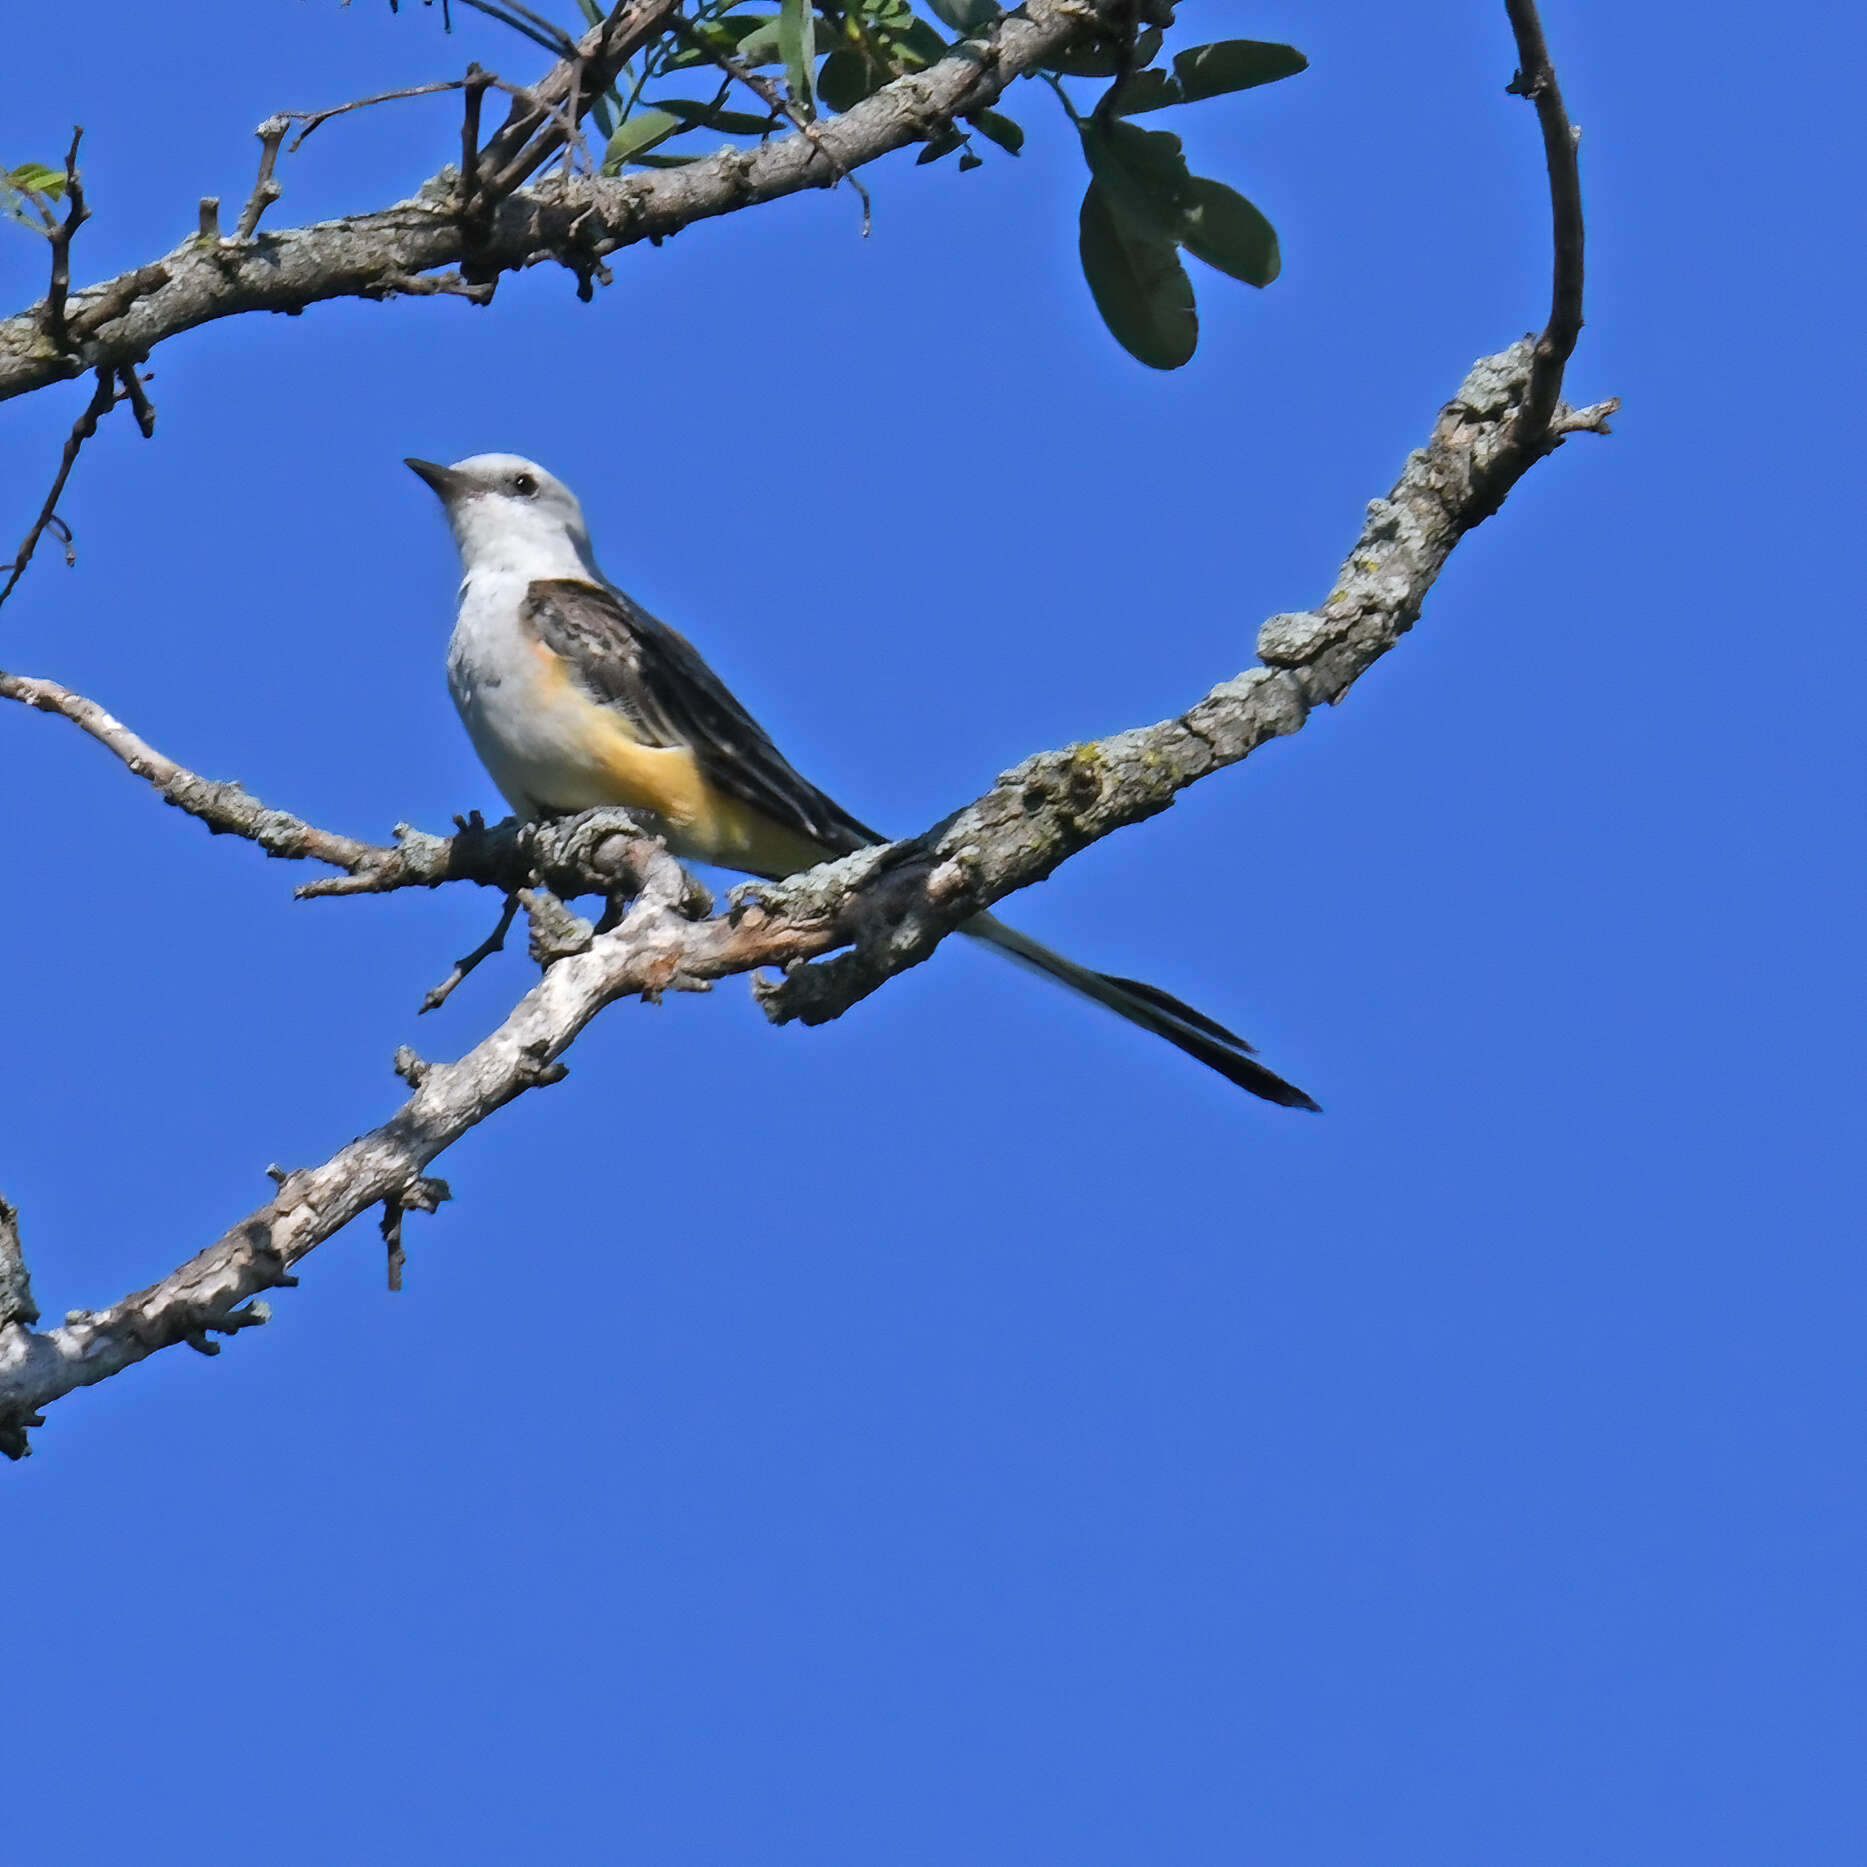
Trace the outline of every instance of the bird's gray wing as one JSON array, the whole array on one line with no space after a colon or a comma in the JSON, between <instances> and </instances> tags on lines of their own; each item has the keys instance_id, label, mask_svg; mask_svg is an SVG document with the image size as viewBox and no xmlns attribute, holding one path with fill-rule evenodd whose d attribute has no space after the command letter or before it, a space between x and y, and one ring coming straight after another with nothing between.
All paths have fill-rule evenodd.
<instances>
[{"instance_id":1,"label":"bird's gray wing","mask_svg":"<svg viewBox=\"0 0 1867 1867\"><path fill-rule=\"evenodd\" d=\"M857 820L798 773L685 638L620 592L576 579L533 581L521 609L522 624L561 660L593 699L622 713L645 744L691 749L707 781L782 825L840 855L887 839Z\"/></svg>"}]
</instances>

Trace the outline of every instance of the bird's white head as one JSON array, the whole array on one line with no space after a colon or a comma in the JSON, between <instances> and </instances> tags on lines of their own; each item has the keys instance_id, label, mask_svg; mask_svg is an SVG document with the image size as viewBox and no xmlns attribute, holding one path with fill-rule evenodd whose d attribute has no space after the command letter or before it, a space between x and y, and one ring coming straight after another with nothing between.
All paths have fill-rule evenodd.
<instances>
[{"instance_id":1,"label":"bird's white head","mask_svg":"<svg viewBox=\"0 0 1867 1867\"><path fill-rule=\"evenodd\" d=\"M581 507L567 486L538 464L515 454L489 453L466 458L448 467L410 457L405 463L436 492L442 503L466 572L510 571L531 579L586 576L599 579Z\"/></svg>"}]
</instances>

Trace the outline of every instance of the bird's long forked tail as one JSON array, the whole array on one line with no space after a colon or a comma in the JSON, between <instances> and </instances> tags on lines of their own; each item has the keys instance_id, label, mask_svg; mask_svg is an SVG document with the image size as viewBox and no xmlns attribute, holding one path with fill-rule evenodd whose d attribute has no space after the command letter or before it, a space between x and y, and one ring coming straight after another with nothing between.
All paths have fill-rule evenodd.
<instances>
[{"instance_id":1,"label":"bird's long forked tail","mask_svg":"<svg viewBox=\"0 0 1867 1867\"><path fill-rule=\"evenodd\" d=\"M1157 1035L1250 1093L1281 1106L1320 1112L1320 1106L1308 1095L1255 1060L1249 1042L1158 988L1126 978L1100 973L1076 964L988 914L967 921L961 930L1019 963L1104 1006L1135 1025Z\"/></svg>"}]
</instances>

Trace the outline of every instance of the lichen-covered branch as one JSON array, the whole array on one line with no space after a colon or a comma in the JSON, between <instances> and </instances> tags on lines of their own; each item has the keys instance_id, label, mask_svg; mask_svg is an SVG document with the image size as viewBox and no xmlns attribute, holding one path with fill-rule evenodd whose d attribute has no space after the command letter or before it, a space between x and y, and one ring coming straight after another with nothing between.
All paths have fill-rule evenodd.
<instances>
[{"instance_id":1,"label":"lichen-covered branch","mask_svg":"<svg viewBox=\"0 0 1867 1867\"><path fill-rule=\"evenodd\" d=\"M220 242L195 234L158 262L68 296L59 342L47 333L42 306L0 321L0 401L94 369L143 359L163 340L217 319L254 311L293 312L335 297L382 297L422 274L467 261L476 280L551 259L588 280L609 253L645 240L658 241L694 223L810 188L830 187L842 175L942 129L957 115L988 107L1012 80L1110 26L1126 0L1033 0L927 70L896 79L846 113L755 149L729 150L682 168L613 179L558 175L501 197L555 147L544 110L527 117L526 106L481 151L474 199L465 202L457 171L445 168L409 201L343 219ZM575 83L567 66L532 88L543 106L561 107ZM655 1L628 9L632 33L645 20L657 27L672 9ZM579 95L592 94L587 74Z\"/></svg>"},{"instance_id":2,"label":"lichen-covered branch","mask_svg":"<svg viewBox=\"0 0 1867 1867\"><path fill-rule=\"evenodd\" d=\"M1266 665L1220 685L1176 719L1025 760L982 797L921 838L867 850L783 882L742 888L725 912L705 918L705 898L676 862L618 812L594 812L548 824L468 825L453 839L406 834L390 849L326 833L172 765L100 710L67 695L51 708L80 724L181 807L274 853L318 858L363 878L361 892L466 879L510 889L526 877L558 893L634 896L620 923L601 933L567 915L549 926L546 974L494 1034L456 1063L427 1065L402 1052L396 1066L417 1088L394 1116L317 1167L286 1176L277 1196L160 1284L47 1333L0 1328L0 1453L25 1450L22 1422L71 1389L101 1380L166 1345L255 1319L248 1299L288 1279L292 1264L375 1204L407 1207L426 1167L464 1132L525 1091L558 1079L560 1057L602 1007L629 994L652 996L774 966L788 971L760 997L773 1018L824 1022L922 958L972 914L1046 875L1081 847L1167 808L1179 791L1303 724L1313 703L1336 698L1413 624L1427 589L1472 518L1472 503L1529 383L1531 342L1476 365L1387 500L1377 500L1332 593L1317 610L1270 618L1259 634ZM46 705L49 684L0 675L0 693ZM1603 410L1558 414L1563 430L1599 426Z\"/></svg>"},{"instance_id":3,"label":"lichen-covered branch","mask_svg":"<svg viewBox=\"0 0 1867 1867\"><path fill-rule=\"evenodd\" d=\"M519 1095L562 1078L562 1056L598 1011L622 996L705 989L715 980L777 966L785 977L759 991L771 1017L815 1023L834 1018L1001 897L1042 878L1084 846L1166 809L1183 789L1303 725L1316 704L1335 701L1407 632L1458 540L1495 511L1526 470L1576 431L1604 432L1612 402L1576 411L1560 402L1561 377L1581 311L1566 304L1563 210L1557 207L1557 328L1476 363L1386 497L1375 501L1331 589L1315 609L1270 617L1257 634L1261 665L1219 685L1178 717L1025 760L979 799L918 838L860 852L779 883L744 886L720 914L675 861L622 813L608 810L543 824L463 825L452 839L399 830L395 846L376 846L321 830L166 760L95 704L49 682L0 674L0 694L68 717L179 807L276 855L320 859L342 872L299 893L365 893L465 879L496 887L525 906L543 976L494 1033L454 1063L430 1064L402 1049L393 1064L413 1092L388 1120L315 1167L280 1175L276 1196L167 1278L99 1313L73 1313L62 1327L35 1334L10 1210L0 1206L0 1452L19 1457L44 1405L180 1341L214 1353L207 1332L230 1333L266 1319L259 1294L292 1281L292 1265L363 1212L382 1205L392 1265L399 1275L402 1212L431 1208L438 1194L423 1172L455 1139ZM1572 185L1574 144L1564 119L1550 149L1552 197ZM564 908L563 900L594 892L610 903L595 925ZM1533 91L1547 132L1553 84ZM1509 0L1513 21L1536 18L1524 0Z\"/></svg>"}]
</instances>

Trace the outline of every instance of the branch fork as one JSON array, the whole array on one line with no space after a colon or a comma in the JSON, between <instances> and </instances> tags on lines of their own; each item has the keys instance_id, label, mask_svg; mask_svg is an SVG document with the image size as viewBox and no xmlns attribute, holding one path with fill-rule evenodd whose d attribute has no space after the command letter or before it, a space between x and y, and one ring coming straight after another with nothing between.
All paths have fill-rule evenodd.
<instances>
[{"instance_id":1,"label":"branch fork","mask_svg":"<svg viewBox=\"0 0 1867 1867\"><path fill-rule=\"evenodd\" d=\"M1178 717L1028 759L982 796L918 838L861 852L784 881L736 888L721 915L668 851L619 811L529 825L461 820L452 839L399 828L389 848L320 829L167 760L94 703L51 682L0 673L0 695L69 718L176 806L277 856L326 861L342 873L301 887L300 894L368 893L465 879L503 891L509 919L524 906L545 972L494 1031L455 1062L427 1062L405 1048L394 1059L410 1095L386 1121L316 1166L281 1176L273 1198L168 1277L99 1313L71 1312L63 1326L37 1332L10 1208L0 1208L0 1291L16 1291L10 1315L0 1299L0 1452L19 1458L47 1403L183 1340L212 1353L209 1339L264 1320L259 1293L290 1283L297 1260L378 1205L393 1278L401 1275L401 1213L432 1208L446 1190L425 1171L460 1135L523 1093L563 1079L563 1053L609 1003L777 967L784 976L758 988L770 1016L814 1023L840 1014L985 907L1043 877L1085 845L1168 808L1181 790L1303 726L1318 703L1336 700L1409 630L1451 551L1567 433L1605 433L1613 402L1573 410L1560 402L1563 371L1581 327L1581 224L1574 144L1530 0L1506 0L1543 134L1555 249L1551 317L1540 335L1477 362L1385 499L1377 499L1322 604L1269 619L1258 636L1264 663L1220 684ZM670 173L681 188L701 187L673 217L663 182L632 184L632 239L729 206L719 180L729 171L762 197L814 183L815 150L790 137L762 151ZM842 151L903 143L951 81L950 61L824 127ZM1088 0L1033 0L997 28L1006 68L1019 70L1110 12ZM494 263L523 220L525 253L547 253L575 218L550 204L566 181L503 204L490 236ZM550 137L516 108L488 152L515 136L529 152ZM608 910L594 926L564 905L582 893L605 898ZM648 18L662 0L638 0L606 21ZM457 215L422 210L424 221L456 228ZM604 189L581 179L576 190L599 202ZM0 327L0 394L9 381ZM99 367L101 393L116 362Z\"/></svg>"}]
</instances>

